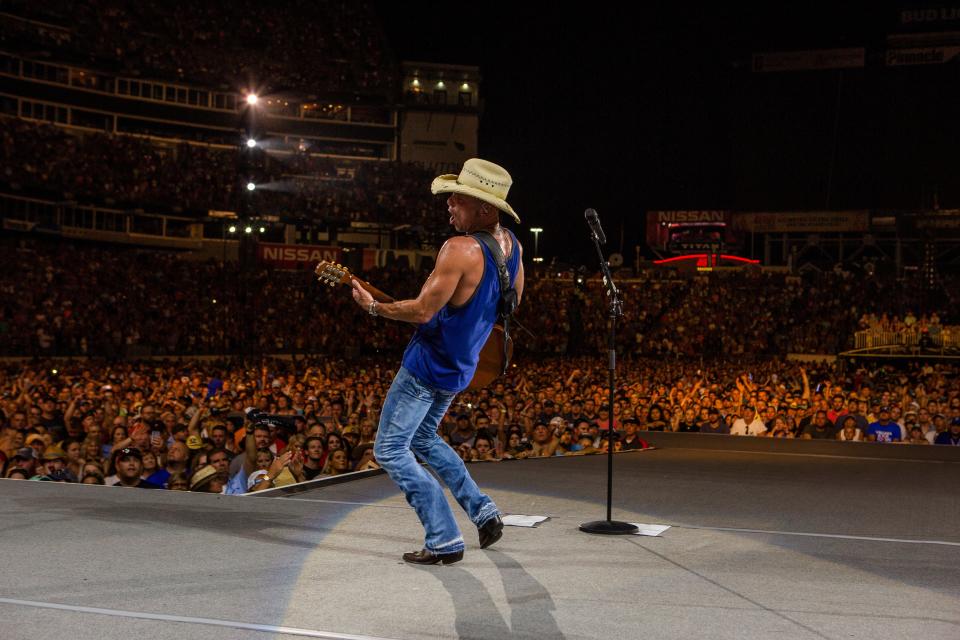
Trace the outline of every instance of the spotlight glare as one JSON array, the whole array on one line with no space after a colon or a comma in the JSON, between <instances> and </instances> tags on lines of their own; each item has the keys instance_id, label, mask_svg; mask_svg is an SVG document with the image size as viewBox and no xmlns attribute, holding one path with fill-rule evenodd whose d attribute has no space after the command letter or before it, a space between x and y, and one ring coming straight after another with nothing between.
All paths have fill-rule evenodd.
<instances>
[{"instance_id":1,"label":"spotlight glare","mask_svg":"<svg viewBox=\"0 0 960 640\"><path fill-rule=\"evenodd\" d=\"M229 233L235 233L237 229L236 226L232 225L228 228Z\"/></svg>"},{"instance_id":2,"label":"spotlight glare","mask_svg":"<svg viewBox=\"0 0 960 640\"><path fill-rule=\"evenodd\" d=\"M244 228L244 230L246 234L248 234L252 233L252 227L248 226Z\"/></svg>"},{"instance_id":3,"label":"spotlight glare","mask_svg":"<svg viewBox=\"0 0 960 640\"><path fill-rule=\"evenodd\" d=\"M252 192L253 191L254 191L256 187L255 183L251 182L248 182L246 186L247 190Z\"/></svg>"},{"instance_id":4,"label":"spotlight glare","mask_svg":"<svg viewBox=\"0 0 960 640\"><path fill-rule=\"evenodd\" d=\"M246 146L251 149L256 147L257 145L257 141L252 138L251 138L246 141Z\"/></svg>"},{"instance_id":5,"label":"spotlight glare","mask_svg":"<svg viewBox=\"0 0 960 640\"><path fill-rule=\"evenodd\" d=\"M246 97L246 101L248 105L253 106L257 104L258 100L258 96L254 93L249 93Z\"/></svg>"},{"instance_id":6,"label":"spotlight glare","mask_svg":"<svg viewBox=\"0 0 960 640\"><path fill-rule=\"evenodd\" d=\"M261 233L265 233L266 230L265 227L261 226L259 229L260 234Z\"/></svg>"}]
</instances>

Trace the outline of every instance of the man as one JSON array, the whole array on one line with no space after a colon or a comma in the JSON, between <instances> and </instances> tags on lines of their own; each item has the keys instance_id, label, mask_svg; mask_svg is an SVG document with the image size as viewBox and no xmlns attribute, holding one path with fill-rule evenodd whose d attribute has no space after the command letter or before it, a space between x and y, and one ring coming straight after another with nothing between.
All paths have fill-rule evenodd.
<instances>
[{"instance_id":1,"label":"man","mask_svg":"<svg viewBox=\"0 0 960 640\"><path fill-rule=\"evenodd\" d=\"M44 477L54 480L63 481L76 482L77 478L66 468L66 454L60 446L52 445L47 447L42 458L43 463L42 467L42 471L38 470L39 477Z\"/></svg>"},{"instance_id":2,"label":"man","mask_svg":"<svg viewBox=\"0 0 960 640\"><path fill-rule=\"evenodd\" d=\"M934 441L934 444L941 445L960 446L960 418L953 418L949 431L945 431L937 435Z\"/></svg>"},{"instance_id":3,"label":"man","mask_svg":"<svg viewBox=\"0 0 960 640\"><path fill-rule=\"evenodd\" d=\"M462 444L466 444L472 448L476 434L476 429L467 414L459 414L456 419L455 426L449 431L448 435L451 445L456 447Z\"/></svg>"},{"instance_id":4,"label":"man","mask_svg":"<svg viewBox=\"0 0 960 640\"><path fill-rule=\"evenodd\" d=\"M116 468L117 482L112 486L118 486L138 488L161 489L162 487L158 485L141 478L143 469L142 454L139 449L132 447L126 447L116 452Z\"/></svg>"},{"instance_id":5,"label":"man","mask_svg":"<svg viewBox=\"0 0 960 640\"><path fill-rule=\"evenodd\" d=\"M187 473L190 456L190 450L186 444L176 440L169 448L167 453L165 466L157 470L147 478L148 481L161 487L166 488L170 476L175 473Z\"/></svg>"},{"instance_id":6,"label":"man","mask_svg":"<svg viewBox=\"0 0 960 640\"><path fill-rule=\"evenodd\" d=\"M756 414L753 407L748 406L743 408L743 415L735 420L730 429L730 434L735 435L746 435L757 436L762 435L767 431L766 427Z\"/></svg>"},{"instance_id":7,"label":"man","mask_svg":"<svg viewBox=\"0 0 960 640\"><path fill-rule=\"evenodd\" d=\"M406 349L402 363L383 404L375 446L375 459L401 488L423 524L426 534L423 550L404 554L403 561L419 564L454 563L463 558L464 541L439 483L418 464L410 448L438 473L479 530L480 548L486 548L501 538L503 525L495 503L478 489L459 456L436 434L437 426L457 393L467 388L477 368L479 354L497 319L502 294L496 258L481 239L470 235L452 237L440 248L435 267L416 298L380 304L354 279L353 298L370 315L419 324ZM519 304L523 290L522 250L515 236L498 224L501 210L519 222L519 218L505 199L513 180L505 169L485 160L469 159L459 175L443 175L432 181L432 193L451 193L447 200L449 221L458 232L469 234L484 231L490 234L506 260L506 270Z\"/></svg>"},{"instance_id":8,"label":"man","mask_svg":"<svg viewBox=\"0 0 960 640\"><path fill-rule=\"evenodd\" d=\"M31 447L22 447L16 451L10 460L10 468L19 468L23 469L29 474L28 477L34 476L38 468L37 462L38 458L35 450Z\"/></svg>"},{"instance_id":9,"label":"man","mask_svg":"<svg viewBox=\"0 0 960 640\"><path fill-rule=\"evenodd\" d=\"M891 420L891 413L888 407L884 406L879 409L879 416L877 421L870 424L865 434L867 441L874 442L901 442L904 438L903 430L899 424Z\"/></svg>"},{"instance_id":10,"label":"man","mask_svg":"<svg viewBox=\"0 0 960 640\"><path fill-rule=\"evenodd\" d=\"M730 428L721 418L719 410L714 407L710 407L708 410L708 423L700 428L700 433L723 434L729 434Z\"/></svg>"},{"instance_id":11,"label":"man","mask_svg":"<svg viewBox=\"0 0 960 640\"><path fill-rule=\"evenodd\" d=\"M837 431L833 422L829 421L829 413L819 409L815 414L812 422L804 427L801 436L802 439L835 439Z\"/></svg>"},{"instance_id":12,"label":"man","mask_svg":"<svg viewBox=\"0 0 960 640\"><path fill-rule=\"evenodd\" d=\"M622 450L633 450L647 448L649 445L636 434L639 427L639 421L635 418L627 418L624 422L624 434L622 440Z\"/></svg>"},{"instance_id":13,"label":"man","mask_svg":"<svg viewBox=\"0 0 960 640\"><path fill-rule=\"evenodd\" d=\"M223 477L229 477L230 452L222 448L216 448L210 452L208 459L209 465L214 467L218 473L222 474Z\"/></svg>"},{"instance_id":14,"label":"man","mask_svg":"<svg viewBox=\"0 0 960 640\"><path fill-rule=\"evenodd\" d=\"M304 441L303 448L303 461L301 470L305 480L312 480L318 477L322 472L326 459L326 453L324 449L324 438L316 436L310 436Z\"/></svg>"}]
</instances>

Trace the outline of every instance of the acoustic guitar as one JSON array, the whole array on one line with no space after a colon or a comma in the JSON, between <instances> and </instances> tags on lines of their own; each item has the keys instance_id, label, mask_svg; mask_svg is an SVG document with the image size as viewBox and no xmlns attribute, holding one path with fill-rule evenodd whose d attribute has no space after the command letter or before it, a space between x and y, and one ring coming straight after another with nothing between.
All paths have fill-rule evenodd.
<instances>
[{"instance_id":1,"label":"acoustic guitar","mask_svg":"<svg viewBox=\"0 0 960 640\"><path fill-rule=\"evenodd\" d=\"M480 353L478 365L468 389L483 389L503 374L505 362L505 350L504 345L505 337L503 326L496 323ZM356 279L362 288L369 292L376 301L382 303L394 302L393 298L379 289L354 275L345 266L327 261L322 261L316 266L315 273L321 283L328 284L332 287L338 284L351 286L351 280ZM511 337L507 342L507 354L512 358L513 342Z\"/></svg>"}]
</instances>

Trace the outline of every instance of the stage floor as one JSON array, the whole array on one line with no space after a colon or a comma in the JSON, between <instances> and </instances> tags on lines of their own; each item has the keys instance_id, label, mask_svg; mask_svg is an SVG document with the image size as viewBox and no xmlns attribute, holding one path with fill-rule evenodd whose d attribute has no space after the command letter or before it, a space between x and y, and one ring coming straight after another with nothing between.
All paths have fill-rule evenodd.
<instances>
[{"instance_id":1,"label":"stage floor","mask_svg":"<svg viewBox=\"0 0 960 640\"><path fill-rule=\"evenodd\" d=\"M281 497L235 497L0 480L4 568L0 580L0 639L15 640L68 635L72 640L140 637L145 639L388 638L703 638L958 639L960 630L960 466L956 463L672 449L615 456L614 519L673 526L659 537L588 535L577 530L580 523L605 517L606 457L597 456L470 465L474 477L506 513L550 516L537 528L508 527L497 545L481 552L473 526L456 509L469 546L463 561L453 566L415 567L400 562L400 553L420 548L423 534L413 512L384 475Z\"/></svg>"}]
</instances>

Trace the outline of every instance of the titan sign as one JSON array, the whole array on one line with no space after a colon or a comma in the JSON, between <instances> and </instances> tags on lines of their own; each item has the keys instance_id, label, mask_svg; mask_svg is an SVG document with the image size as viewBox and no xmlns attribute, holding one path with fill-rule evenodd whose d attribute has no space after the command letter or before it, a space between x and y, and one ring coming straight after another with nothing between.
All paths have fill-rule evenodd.
<instances>
[{"instance_id":1,"label":"titan sign","mask_svg":"<svg viewBox=\"0 0 960 640\"><path fill-rule=\"evenodd\" d=\"M731 235L731 212L722 210L671 210L669 211L648 211L646 219L646 237L648 245L661 251L688 250L692 247L698 249L711 248L716 251L721 247L729 244L735 240Z\"/></svg>"},{"instance_id":2,"label":"titan sign","mask_svg":"<svg viewBox=\"0 0 960 640\"><path fill-rule=\"evenodd\" d=\"M341 249L337 247L314 245L289 245L269 243L259 243L258 248L258 258L261 263L268 264L276 268L287 269L301 269L311 267L324 260L331 262L341 262Z\"/></svg>"}]
</instances>

